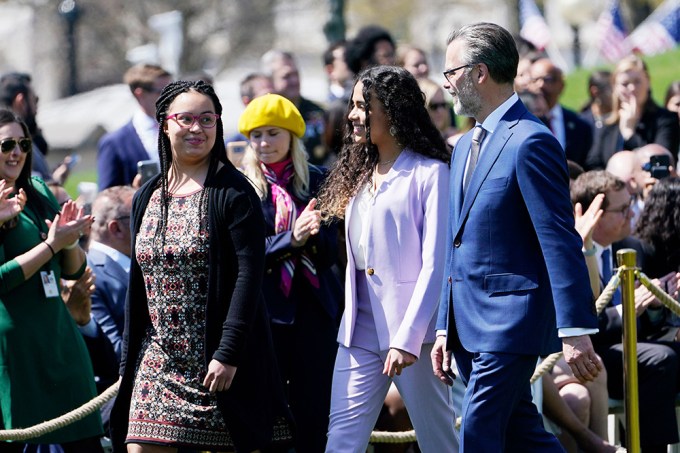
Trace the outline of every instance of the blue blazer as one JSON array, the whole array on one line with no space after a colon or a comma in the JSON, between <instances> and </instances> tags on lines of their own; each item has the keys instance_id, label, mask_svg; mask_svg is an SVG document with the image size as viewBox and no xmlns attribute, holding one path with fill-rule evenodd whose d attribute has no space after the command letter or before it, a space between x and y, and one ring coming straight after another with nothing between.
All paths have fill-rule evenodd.
<instances>
[{"instance_id":1,"label":"blue blazer","mask_svg":"<svg viewBox=\"0 0 680 453\"><path fill-rule=\"evenodd\" d=\"M580 238L574 228L574 218L569 196L567 167L561 147L549 130L518 101L504 116L485 144L464 199L462 192L462 181L472 133L465 134L455 147L451 165L450 210L444 278L440 300L437 329L447 329L447 348L452 350L461 345L470 352L497 352L546 355L561 349L556 328L578 327L597 328L597 320Z\"/></svg>"},{"instance_id":2,"label":"blue blazer","mask_svg":"<svg viewBox=\"0 0 680 453\"><path fill-rule=\"evenodd\" d=\"M98 173L98 186L100 191L113 186L131 184L137 172L137 162L150 159L150 158L134 128L131 121L121 128L103 136L98 145L97 169Z\"/></svg>"},{"instance_id":3,"label":"blue blazer","mask_svg":"<svg viewBox=\"0 0 680 453\"><path fill-rule=\"evenodd\" d=\"M124 321L125 301L128 287L129 275L121 266L104 253L95 249L90 249L87 254L87 262L96 277L96 288L92 296L92 315L107 337L112 345L118 360L120 361L122 336L124 327Z\"/></svg>"}]
</instances>

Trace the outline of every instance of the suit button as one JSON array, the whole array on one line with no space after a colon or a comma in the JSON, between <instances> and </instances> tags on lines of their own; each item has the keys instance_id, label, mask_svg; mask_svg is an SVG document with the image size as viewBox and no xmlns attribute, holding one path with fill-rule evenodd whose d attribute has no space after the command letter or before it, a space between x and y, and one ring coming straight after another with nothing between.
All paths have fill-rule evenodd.
<instances>
[{"instance_id":1,"label":"suit button","mask_svg":"<svg viewBox=\"0 0 680 453\"><path fill-rule=\"evenodd\" d=\"M375 275L374 274L375 272L373 268L367 268L367 271L366 271L369 276Z\"/></svg>"},{"instance_id":2,"label":"suit button","mask_svg":"<svg viewBox=\"0 0 680 453\"><path fill-rule=\"evenodd\" d=\"M460 239L455 239L453 245L455 248L459 248L461 244L461 243Z\"/></svg>"},{"instance_id":3,"label":"suit button","mask_svg":"<svg viewBox=\"0 0 680 453\"><path fill-rule=\"evenodd\" d=\"M448 283L452 283L452 278L450 275L448 278Z\"/></svg>"}]
</instances>

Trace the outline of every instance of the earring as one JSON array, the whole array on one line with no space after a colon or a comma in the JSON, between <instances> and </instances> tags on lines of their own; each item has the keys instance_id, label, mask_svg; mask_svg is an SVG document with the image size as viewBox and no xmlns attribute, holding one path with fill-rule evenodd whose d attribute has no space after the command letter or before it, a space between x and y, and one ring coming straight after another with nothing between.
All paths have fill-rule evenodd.
<instances>
[{"instance_id":1,"label":"earring","mask_svg":"<svg viewBox=\"0 0 680 453\"><path fill-rule=\"evenodd\" d=\"M389 131L390 135L394 137L396 136L397 132L396 128L394 126L390 126Z\"/></svg>"}]
</instances>

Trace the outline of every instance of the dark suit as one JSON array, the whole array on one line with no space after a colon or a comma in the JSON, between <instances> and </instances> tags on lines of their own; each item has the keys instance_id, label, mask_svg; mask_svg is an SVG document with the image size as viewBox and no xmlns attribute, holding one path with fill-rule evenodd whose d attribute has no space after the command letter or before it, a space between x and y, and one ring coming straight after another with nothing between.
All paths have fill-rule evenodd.
<instances>
[{"instance_id":1,"label":"dark suit","mask_svg":"<svg viewBox=\"0 0 680 453\"><path fill-rule=\"evenodd\" d=\"M95 249L89 249L87 256L88 265L96 277L96 289L92 296L92 314L103 331L110 341L118 358L120 358L122 337L124 325L125 300L128 287L129 275L122 267L103 252Z\"/></svg>"},{"instance_id":2,"label":"dark suit","mask_svg":"<svg viewBox=\"0 0 680 453\"><path fill-rule=\"evenodd\" d=\"M680 141L680 128L677 115L656 105L653 101L649 100L645 106L642 116L636 127L635 133L628 140L624 140L620 132L618 123L606 125L595 131L593 145L588 154L585 167L586 170L601 169L605 168L608 160L615 153L622 150L632 150L651 143L655 143L667 148L676 158Z\"/></svg>"},{"instance_id":3,"label":"dark suit","mask_svg":"<svg viewBox=\"0 0 680 453\"><path fill-rule=\"evenodd\" d=\"M659 341L647 340L660 330L650 319L649 309L638 317L638 339L637 348L638 364L640 437L642 446L674 444L678 442L678 435L675 408L675 395L680 389L679 376L680 344L670 341ZM607 386L611 398L624 399L622 328L622 320L615 307L608 305L599 316L599 333L593 336L593 344L597 352L601 357L607 370L608 378ZM623 248L631 248L636 250L637 266L644 270L646 266L645 258L648 254L648 250L640 241L633 237L629 237L612 245L612 255L616 257L616 251ZM614 261L612 268L617 268Z\"/></svg>"},{"instance_id":4,"label":"dark suit","mask_svg":"<svg viewBox=\"0 0 680 453\"><path fill-rule=\"evenodd\" d=\"M131 184L137 172L137 162L150 159L150 158L133 126L132 120L121 128L103 136L98 145L97 169L98 173L98 186L100 191L113 186Z\"/></svg>"},{"instance_id":5,"label":"dark suit","mask_svg":"<svg viewBox=\"0 0 680 453\"><path fill-rule=\"evenodd\" d=\"M577 163L582 166L585 164L588 152L591 148L593 140L593 130L588 123L581 118L577 113L563 107L562 108L566 141L565 152L567 159Z\"/></svg>"},{"instance_id":6,"label":"dark suit","mask_svg":"<svg viewBox=\"0 0 680 453\"><path fill-rule=\"evenodd\" d=\"M562 451L554 436L547 434L531 398L529 381L539 356L561 350L556 328L595 328L597 324L585 263L581 251L581 239L574 229L574 220L569 195L567 169L563 151L555 138L540 120L529 113L521 102L517 101L505 113L493 132L484 140L479 160L464 198L462 186L472 133L463 136L454 149L451 168L450 209L446 262L437 329L447 329L447 350L453 350L463 382L467 385L462 411L461 452L540 451Z\"/></svg>"}]
</instances>

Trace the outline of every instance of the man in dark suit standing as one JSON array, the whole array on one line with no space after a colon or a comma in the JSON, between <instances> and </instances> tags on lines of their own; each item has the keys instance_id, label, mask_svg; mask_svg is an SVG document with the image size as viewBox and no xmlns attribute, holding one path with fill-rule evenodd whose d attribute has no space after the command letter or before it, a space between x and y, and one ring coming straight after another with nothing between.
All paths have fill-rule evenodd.
<instances>
[{"instance_id":1,"label":"man in dark suit standing","mask_svg":"<svg viewBox=\"0 0 680 453\"><path fill-rule=\"evenodd\" d=\"M547 58L542 58L533 63L530 69L532 90L541 93L547 101L549 110L548 117L549 127L564 150L567 159L584 166L587 154L593 143L593 131L589 124L579 117L577 113L562 106L558 101L565 85L562 71Z\"/></svg>"},{"instance_id":2,"label":"man in dark suit standing","mask_svg":"<svg viewBox=\"0 0 680 453\"><path fill-rule=\"evenodd\" d=\"M450 211L445 269L437 327L437 339L432 353L433 371L444 382L451 384L451 355L453 351L462 382L467 385L463 403L460 452L563 451L556 438L546 432L531 396L529 380L540 356L560 350L560 336L567 363L579 380L591 380L601 371L588 334L597 332L597 321L580 239L574 228L574 218L569 196L567 166L560 145L542 122L528 112L512 89L519 56L511 34L495 24L479 23L466 26L451 34L446 53L445 89L453 96L455 114L474 117L477 124L473 130L461 138L453 152L450 186Z\"/></svg>"},{"instance_id":3,"label":"man in dark suit standing","mask_svg":"<svg viewBox=\"0 0 680 453\"><path fill-rule=\"evenodd\" d=\"M97 160L98 184L100 191L112 186L131 184L138 172L137 165L139 161L148 160L159 161L158 152L158 125L155 119L155 104L161 91L171 80L171 75L159 65L139 64L128 69L124 76L124 81L129 87L139 106L131 120L119 129L103 136L99 143Z\"/></svg>"},{"instance_id":4,"label":"man in dark suit standing","mask_svg":"<svg viewBox=\"0 0 680 453\"><path fill-rule=\"evenodd\" d=\"M92 296L92 315L108 338L119 361L121 352L121 343L124 325L124 310L129 278L131 237L130 232L130 215L134 190L131 186L114 186L100 192L93 204L92 213L95 218L91 233L91 240L87 256L88 265L93 271L96 277L96 288Z\"/></svg>"}]
</instances>

